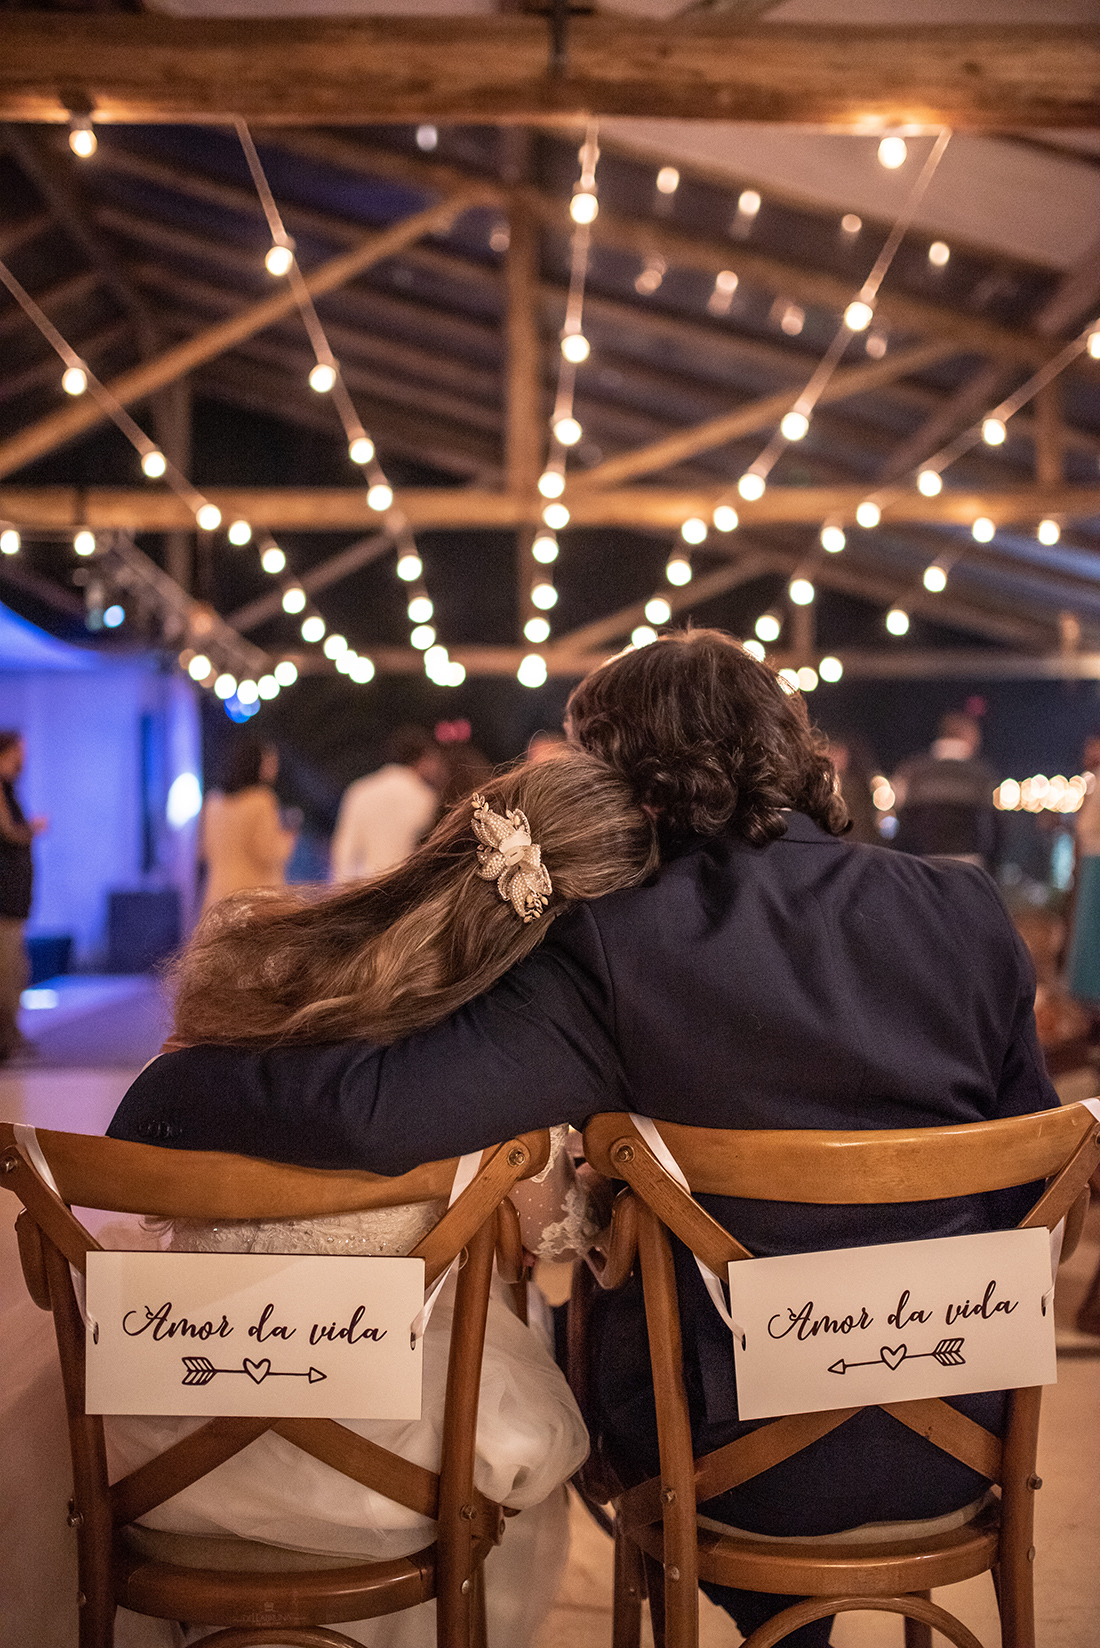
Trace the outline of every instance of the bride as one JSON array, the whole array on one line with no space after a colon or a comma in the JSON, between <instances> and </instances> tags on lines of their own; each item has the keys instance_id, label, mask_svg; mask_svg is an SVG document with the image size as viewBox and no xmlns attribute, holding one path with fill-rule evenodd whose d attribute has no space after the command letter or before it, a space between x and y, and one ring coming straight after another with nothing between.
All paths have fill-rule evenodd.
<instances>
[{"instance_id":1,"label":"bride","mask_svg":"<svg viewBox=\"0 0 1100 1648\"><path fill-rule=\"evenodd\" d=\"M555 917L571 904L641 882L657 864L653 831L620 779L595 758L578 751L509 773L451 811L412 859L378 880L324 895L246 892L225 900L206 916L176 969L173 1047L206 1043L264 1046L359 1039L383 1046L434 1023L483 992L539 943ZM520 1648L533 1641L553 1601L569 1547L563 1484L586 1457L588 1436L569 1389L540 1337L511 1314L504 1286L495 1282L487 1326L478 1423L475 1483L488 1497L520 1511L485 1564L489 1648ZM428 1523L269 1434L142 1520L152 1547L162 1529L204 1540L229 1536L330 1556L387 1559L411 1553L431 1537ZM161 1224L156 1233L174 1251L406 1254L444 1211L440 1203L292 1223ZM568 1259L589 1247L600 1223L572 1164L563 1128L554 1130L548 1167L513 1191L526 1248L541 1258ZM414 1462L437 1468L452 1307L445 1290L424 1334L423 1417L416 1423L346 1421L353 1429ZM201 1424L200 1420L132 1417L106 1421L111 1476L132 1470ZM427 1648L435 1643L434 1601L386 1618L342 1625L342 1631L372 1648ZM162 1648L199 1638L155 1620L119 1615L119 1648ZM224 1150L234 1149L232 1094L226 1094Z\"/></svg>"}]
</instances>

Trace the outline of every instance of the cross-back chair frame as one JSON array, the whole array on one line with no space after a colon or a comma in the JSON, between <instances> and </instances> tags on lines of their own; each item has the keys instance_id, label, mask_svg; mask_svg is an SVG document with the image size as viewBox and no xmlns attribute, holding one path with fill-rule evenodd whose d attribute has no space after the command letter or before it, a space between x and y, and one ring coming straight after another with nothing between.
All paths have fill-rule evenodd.
<instances>
[{"instance_id":1,"label":"cross-back chair frame","mask_svg":"<svg viewBox=\"0 0 1100 1648\"><path fill-rule=\"evenodd\" d=\"M808 1597L755 1630L745 1648L771 1648L800 1625L838 1612L869 1609L904 1615L907 1648L929 1648L933 1626L959 1648L982 1648L968 1628L929 1598L931 1589L993 1571L1005 1648L1035 1648L1032 1583L1035 1470L1041 1388L1013 1390L1003 1440L938 1399L881 1404L887 1413L999 1486L1001 1499L952 1532L878 1545L755 1540L698 1527L697 1506L790 1458L861 1411L858 1407L779 1418L707 1455L694 1458L682 1362L680 1323L670 1232L717 1274L751 1254L666 1173L627 1114L609 1113L591 1119L585 1131L585 1156L598 1173L628 1183L616 1201L606 1255L590 1257L590 1270L603 1288L618 1288L640 1263L656 1404L661 1475L624 1490L609 1463L596 1458L586 1469L581 1487L614 1506L616 1539L614 1648L638 1648L641 1600L648 1590L657 1648L697 1648L699 1578L739 1589ZM1038 1115L957 1127L861 1132L785 1131L728 1132L659 1122L660 1133L695 1193L827 1205L920 1201L987 1192L1043 1180L1047 1185L1019 1228L1054 1227L1066 1217L1062 1257L1075 1247L1088 1206L1088 1181L1100 1161L1100 1128L1089 1110L1078 1104ZM590 1282L575 1290L576 1321L571 1360L583 1380L583 1318Z\"/></svg>"},{"instance_id":2,"label":"cross-back chair frame","mask_svg":"<svg viewBox=\"0 0 1100 1648\"><path fill-rule=\"evenodd\" d=\"M423 1258L429 1288L461 1253L449 1358L440 1471L413 1464L330 1419L215 1418L123 1478L109 1483L102 1417L85 1414L85 1330L69 1267L84 1273L87 1253L101 1246L72 1212L72 1207L200 1220L298 1219L448 1198L457 1162L429 1163L399 1177L298 1168L218 1152L188 1152L43 1129L36 1135L61 1194L54 1194L20 1148L11 1124L0 1122L0 1183L24 1204L15 1225L24 1276L33 1301L53 1314L64 1386L74 1478L70 1518L78 1543L80 1648L113 1648L115 1608L221 1627L201 1640L212 1648L243 1648L275 1641L297 1648L356 1648L330 1624L391 1613L436 1597L438 1641L448 1648L485 1648L482 1562L504 1533L504 1512L473 1485L481 1365L491 1276L497 1247L522 1308L522 1246L509 1190L548 1161L548 1134L525 1134L484 1152L475 1178L414 1249L411 1256ZM435 1541L407 1558L292 1571L223 1571L149 1559L126 1546L124 1529L234 1455L269 1430L313 1457L437 1524Z\"/></svg>"}]
</instances>

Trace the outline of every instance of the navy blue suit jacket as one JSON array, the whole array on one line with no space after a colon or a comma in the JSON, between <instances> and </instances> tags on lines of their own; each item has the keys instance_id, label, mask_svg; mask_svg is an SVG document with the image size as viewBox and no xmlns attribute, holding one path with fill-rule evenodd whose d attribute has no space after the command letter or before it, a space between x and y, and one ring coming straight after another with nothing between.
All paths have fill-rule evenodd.
<instances>
[{"instance_id":1,"label":"navy blue suit jacket","mask_svg":"<svg viewBox=\"0 0 1100 1648\"><path fill-rule=\"evenodd\" d=\"M316 1166L358 1166L387 1174L495 1142L515 1133L621 1108L688 1124L730 1128L886 1128L961 1123L1031 1112L1057 1104L1036 1041L1031 963L987 874L967 864L920 859L831 837L802 815L789 814L785 836L758 850L730 832L691 844L645 885L579 907L555 922L542 946L489 992L437 1026L386 1049L360 1044L278 1048L262 1053L203 1046L159 1057L133 1084L111 1124L111 1136L184 1148L225 1150ZM1028 1192L888 1208L837 1209L703 1198L714 1215L758 1255L977 1231L1014 1224L1030 1204ZM712 1446L738 1424L729 1339L690 1266L681 1266L686 1358L697 1430ZM931 1497L824 1508L838 1470L830 1452L859 1420L822 1441L816 1532L886 1515L933 1514L975 1487L971 1475L925 1469ZM646 1430L651 1403L641 1355L633 1371L624 1363L621 1330L637 1304L622 1296L599 1424L628 1438ZM763 1531L788 1531L790 1505L780 1472L769 1472L724 1509ZM998 1422L986 1398L969 1398L973 1416ZM767 1507L767 1479L779 1477L777 1508ZM815 1502L803 1468L799 1500Z\"/></svg>"}]
</instances>

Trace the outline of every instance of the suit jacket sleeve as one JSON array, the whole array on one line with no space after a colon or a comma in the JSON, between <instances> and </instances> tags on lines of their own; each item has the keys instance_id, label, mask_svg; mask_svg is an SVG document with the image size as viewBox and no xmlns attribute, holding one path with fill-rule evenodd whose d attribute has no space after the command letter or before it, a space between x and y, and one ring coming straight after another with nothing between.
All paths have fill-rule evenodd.
<instances>
[{"instance_id":1,"label":"suit jacket sleeve","mask_svg":"<svg viewBox=\"0 0 1100 1648\"><path fill-rule=\"evenodd\" d=\"M319 1167L358 1167L386 1174L402 1173L423 1162L481 1148L525 1130L569 1122L579 1126L595 1111L627 1107L629 1096L614 1041L612 990L595 924L584 908L560 919L545 944L492 989L439 1025L386 1048L357 1043L277 1048L259 1053L232 1047L202 1046L160 1056L143 1071L122 1101L107 1133L113 1137L199 1150L223 1150Z\"/></svg>"}]
</instances>

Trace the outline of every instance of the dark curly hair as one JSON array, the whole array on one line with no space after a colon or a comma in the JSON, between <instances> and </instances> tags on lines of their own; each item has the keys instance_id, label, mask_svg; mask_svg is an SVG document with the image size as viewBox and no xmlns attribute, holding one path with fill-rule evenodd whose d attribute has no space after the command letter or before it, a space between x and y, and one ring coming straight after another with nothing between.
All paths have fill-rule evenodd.
<instances>
[{"instance_id":1,"label":"dark curly hair","mask_svg":"<svg viewBox=\"0 0 1100 1648\"><path fill-rule=\"evenodd\" d=\"M710 836L730 826L753 846L762 846L784 834L783 807L804 812L833 836L850 828L823 735L812 728L802 696L787 691L773 670L746 653L738 641L720 630L704 629L667 634L654 643L625 653L590 673L573 692L566 712L575 741L616 769L630 785L636 800L654 817L663 844L670 846L696 835Z\"/></svg>"}]
</instances>

